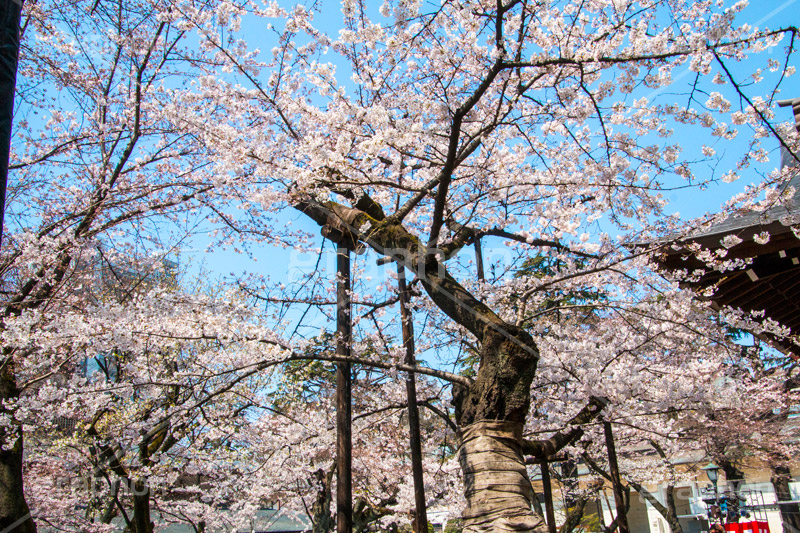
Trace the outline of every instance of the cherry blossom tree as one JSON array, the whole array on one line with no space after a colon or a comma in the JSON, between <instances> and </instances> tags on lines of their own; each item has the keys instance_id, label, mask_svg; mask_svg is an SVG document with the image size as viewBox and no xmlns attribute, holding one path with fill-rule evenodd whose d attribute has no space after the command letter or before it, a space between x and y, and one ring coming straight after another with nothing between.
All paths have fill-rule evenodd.
<instances>
[{"instance_id":1,"label":"cherry blossom tree","mask_svg":"<svg viewBox=\"0 0 800 533\"><path fill-rule=\"evenodd\" d=\"M770 105L780 82L794 71L787 62L797 28L764 29L738 24L737 15L747 4L663 2L446 2L439 5L387 0L376 13L361 1L342 2L343 24L338 36L329 36L316 26L314 10L270 5L262 14L278 19L277 44L270 54L258 54L254 44L231 32L257 7L231 3L223 13L196 16L188 6L184 11L206 36L205 44L234 79L209 68L201 90L188 91L190 128L234 168L250 168L263 184L257 198L266 206L291 205L318 224L328 238L358 241L380 256L389 256L414 272L432 304L456 323L475 348L475 379L454 384L455 417L461 434L460 456L468 501L462 515L466 531L535 531L543 524L531 511L531 491L523 460L523 429L536 403L552 401L551 393L534 390L537 368L568 355L591 368L597 347L616 346L620 354L636 354L638 363L617 370L608 389L649 389L640 378L650 364L639 351L638 335L609 330L599 344L589 328L576 325L558 350L545 351L554 335L542 329L543 320L524 320L554 312L536 297L555 287L606 287L617 308L643 314L637 300L658 310L647 325L648 338L665 339L676 323L707 345L720 335L695 331L703 313L686 313L685 297L673 289L651 295L646 279L614 288L619 279L641 275L634 263L639 252L623 245L685 234L706 221L687 224L667 210L668 191L738 179L736 171L714 173L705 166L742 130L753 137L737 162L740 170L767 156L767 137L789 146L797 142L796 133L773 122ZM491 289L458 264L468 245L494 238L506 240L513 260L531 253L551 255L565 264L558 275L544 279L501 277ZM766 59L756 75L760 81L771 70L769 86L747 88L735 65L762 50L780 48L782 60ZM758 187L731 202L730 208L759 202L758 193L790 178L788 173L775 172ZM522 309L514 315L488 298L485 291L516 295ZM702 374L710 360L685 350L683 362ZM704 146L697 150L676 141L692 131ZM568 410L557 410L565 423L581 408L572 402ZM566 432L547 439L556 448L570 442ZM664 350L657 360L674 354Z\"/></svg>"},{"instance_id":2,"label":"cherry blossom tree","mask_svg":"<svg viewBox=\"0 0 800 533\"><path fill-rule=\"evenodd\" d=\"M318 361L334 358L329 337L289 349L262 323L254 309L234 294L211 297L191 296L149 271L150 281L123 279L120 284L94 283L103 291L85 290L86 308L68 310L55 306L58 316L46 316L47 331L38 331L23 345L39 369L54 368L54 360L63 360L58 374L43 378L27 389L16 415L27 429L27 495L38 521L60 528L106 531L121 523L133 531L152 531L154 524L191 523L197 531L258 526L258 510L273 504L290 516L307 516L323 530L329 513L335 430L331 417L333 399L330 367ZM361 529L407 523L414 501L408 477L396 474L407 464L407 433L403 419L406 402L401 382L373 372L372 367L393 365L376 354L355 381L356 516ZM453 499L453 465L438 453L442 442L452 438L450 426L442 420L440 384L421 381L419 401L431 413L425 419L426 473L434 502ZM368 342L356 346L362 357L375 352ZM8 321L8 335L30 325Z\"/></svg>"},{"instance_id":3,"label":"cherry blossom tree","mask_svg":"<svg viewBox=\"0 0 800 533\"><path fill-rule=\"evenodd\" d=\"M100 316L104 302L90 301L84 284L96 281L91 271L122 256L133 262L146 259L138 272L145 277L147 269L185 236L192 223L191 210L202 209L219 184L219 175L209 169L208 150L170 121L164 111L178 104L170 85L191 74L182 58L190 56L187 32L163 16L169 6L147 2L92 2L66 4L42 2L25 4L18 97L5 244L0 268L3 278L3 359L0 365L0 474L7 489L0 493L0 527L24 531L35 530L23 497L22 470L24 421L31 390L87 355L88 340L54 350L57 327L63 340L89 333L77 323L59 322L80 310ZM213 203L223 206L223 196Z\"/></svg>"},{"instance_id":4,"label":"cherry blossom tree","mask_svg":"<svg viewBox=\"0 0 800 533\"><path fill-rule=\"evenodd\" d=\"M687 222L670 210L670 193L731 180L766 157L774 142L795 148L798 134L774 120L770 105L790 75L796 28L755 28L739 21L746 3L620 0L457 2L385 1L378 9L354 0L341 2L342 24L330 33L314 21L328 10L246 0L31 3L23 41L20 131L13 166L9 242L2 269L4 288L2 415L3 476L15 481L0 526L26 517L21 475L23 432L28 411L44 408L29 394L35 384L99 346L122 350L136 369L127 388L146 387L150 398L167 398L176 370L145 362L166 353L188 367L179 389L201 398L178 406L163 402L151 415L136 402L114 431L121 449L148 448L140 434L126 436L126 423L147 436L168 415L170 428L189 427L210 394L250 396L262 372L287 361L337 361L325 350L305 354L306 343L235 301L176 297L156 291L124 303L85 302L81 287L95 253L111 248L132 257L164 253L207 219L225 243L284 243L306 252L319 247L309 227L318 225L327 239L353 244L371 264L388 256L414 275L416 318L425 321L418 349L433 352L455 372L401 364L400 344L387 339L387 311L395 283L364 283L353 297L372 313L361 317L352 362L391 373L412 370L452 383L453 423L457 430L466 504L462 513L465 531L543 531L543 520L534 512L525 455L545 458L579 441L586 423L601 416L621 419L704 400L697 385L717 375L722 361L734 348L703 304L653 273L641 243L670 241L740 209L786 200L776 193L793 171L776 171L729 203L721 214ZM313 467L295 470L309 488L302 500L323 518L329 470L296 440L285 445L312 459ZM329 276L317 268L297 304L325 309ZM364 505L401 508L409 493L376 479L380 498ZM290 304L294 297L280 282L278 299L242 279L248 295ZM132 457L127 469L151 480L161 475L147 460ZM540 275L512 275L540 256L550 267ZM232 403L209 404L215 425L236 409ZM304 217L301 232L284 223L290 209ZM190 449L204 452L208 429ZM200 528L202 511L184 510ZM722 257L707 257L717 268L729 268ZM400 390L388 380L380 395ZM394 448L392 468L404 468ZM270 432L254 423L252 436ZM367 348L383 345L378 358ZM727 147L739 157L724 160ZM761 59L762 50L781 51ZM499 244L498 258L487 245Z\"/></svg>"}]
</instances>

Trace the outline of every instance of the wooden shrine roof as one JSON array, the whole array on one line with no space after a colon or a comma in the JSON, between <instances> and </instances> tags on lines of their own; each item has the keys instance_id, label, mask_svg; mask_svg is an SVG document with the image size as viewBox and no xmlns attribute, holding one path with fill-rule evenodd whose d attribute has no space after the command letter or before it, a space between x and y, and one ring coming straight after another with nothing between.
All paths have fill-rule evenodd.
<instances>
[{"instance_id":1,"label":"wooden shrine roof","mask_svg":"<svg viewBox=\"0 0 800 533\"><path fill-rule=\"evenodd\" d=\"M792 196L782 204L761 212L750 212L740 216L733 216L702 232L674 242L655 260L667 270L673 271L686 270L690 272L703 271L698 280L685 284L697 290L714 289L710 298L718 307L727 306L747 311L763 312L765 317L791 329L792 339L767 338L776 348L800 360L800 240L794 232L800 233L800 171L786 186L794 189ZM742 241L728 249L725 259L741 259L749 263L741 268L725 272L710 269L688 249L688 245L695 243L708 250L715 251L723 248L722 240L729 235L737 236ZM796 158L784 151L783 166L800 167ZM780 103L793 105L800 132L800 99ZM753 237L767 231L770 236L768 243L760 244Z\"/></svg>"}]
</instances>

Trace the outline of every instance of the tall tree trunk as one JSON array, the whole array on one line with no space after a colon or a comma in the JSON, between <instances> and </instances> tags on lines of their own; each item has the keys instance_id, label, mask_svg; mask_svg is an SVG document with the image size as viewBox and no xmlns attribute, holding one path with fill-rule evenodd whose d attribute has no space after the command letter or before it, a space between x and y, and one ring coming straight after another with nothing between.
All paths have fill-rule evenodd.
<instances>
[{"instance_id":1,"label":"tall tree trunk","mask_svg":"<svg viewBox=\"0 0 800 533\"><path fill-rule=\"evenodd\" d=\"M0 425L0 531L7 533L36 533L36 527L25 499L23 487L23 433L21 425L14 420L14 413L3 405L7 402L19 399L19 393L13 371L13 365L10 352L4 350L4 359L0 365L0 414L9 416L11 423L7 426Z\"/></svg>"},{"instance_id":2,"label":"tall tree trunk","mask_svg":"<svg viewBox=\"0 0 800 533\"><path fill-rule=\"evenodd\" d=\"M317 484L317 492L315 501L312 507L312 520L313 526L312 533L329 533L333 531L335 527L335 522L331 513L332 494L331 489L332 481L335 470L333 466L330 471L326 474L322 469L318 469L314 474Z\"/></svg>"},{"instance_id":3,"label":"tall tree trunk","mask_svg":"<svg viewBox=\"0 0 800 533\"><path fill-rule=\"evenodd\" d=\"M770 458L771 482L774 488L781 516L784 533L797 533L800 529L800 505L797 503L784 503L792 500L789 484L791 480L791 476L789 468L783 458L774 457Z\"/></svg>"},{"instance_id":4,"label":"tall tree trunk","mask_svg":"<svg viewBox=\"0 0 800 533\"><path fill-rule=\"evenodd\" d=\"M462 429L459 459L464 476L466 507L462 515L464 532L547 532L543 518L533 512L533 492L524 462L522 434L523 425L530 403L530 387L537 361L531 357L530 347L535 346L525 332L507 324L507 327L486 327L481 344L481 365L475 382L470 387L457 387L454 396L457 420Z\"/></svg>"}]
</instances>

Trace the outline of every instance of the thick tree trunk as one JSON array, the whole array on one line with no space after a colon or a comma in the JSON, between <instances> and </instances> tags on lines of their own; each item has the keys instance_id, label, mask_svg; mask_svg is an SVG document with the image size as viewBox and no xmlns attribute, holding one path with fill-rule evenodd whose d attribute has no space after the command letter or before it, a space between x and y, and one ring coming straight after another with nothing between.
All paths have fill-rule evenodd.
<instances>
[{"instance_id":1,"label":"thick tree trunk","mask_svg":"<svg viewBox=\"0 0 800 533\"><path fill-rule=\"evenodd\" d=\"M791 475L788 467L783 461L771 461L770 466L772 474L771 478L771 482L774 488L781 516L784 533L796 533L800 531L800 505L797 503L780 503L792 500L789 484L791 480Z\"/></svg>"},{"instance_id":2,"label":"thick tree trunk","mask_svg":"<svg viewBox=\"0 0 800 533\"><path fill-rule=\"evenodd\" d=\"M19 396L19 391L16 384L10 359L6 359L0 367L0 414L9 415L12 421L10 426L0 426L0 531L7 533L36 533L36 527L24 497L23 482L23 438L22 427L13 420L13 414L4 407L5 402L18 400ZM7 352L4 357L11 358Z\"/></svg>"},{"instance_id":3,"label":"thick tree trunk","mask_svg":"<svg viewBox=\"0 0 800 533\"><path fill-rule=\"evenodd\" d=\"M335 522L331 513L332 494L331 489L333 476L336 468L332 468L327 474L321 469L317 470L314 474L318 487L315 501L312 507L312 520L313 526L312 533L331 533L335 528Z\"/></svg>"},{"instance_id":4,"label":"thick tree trunk","mask_svg":"<svg viewBox=\"0 0 800 533\"><path fill-rule=\"evenodd\" d=\"M480 421L463 428L459 459L464 476L465 494L467 505L462 515L464 533L490 532L548 532L543 519L535 515L532 509L533 492L523 459L521 442L522 424L518 422L504 421Z\"/></svg>"},{"instance_id":5,"label":"thick tree trunk","mask_svg":"<svg viewBox=\"0 0 800 533\"><path fill-rule=\"evenodd\" d=\"M512 325L487 326L483 334L481 349L481 365L475 382L468 387L457 387L454 396L457 419L462 430L459 458L464 476L466 507L462 515L464 532L548 532L543 518L533 512L533 490L527 474L523 453L522 427L530 405L530 387L536 367L536 359L530 353L536 346L525 332Z\"/></svg>"}]
</instances>

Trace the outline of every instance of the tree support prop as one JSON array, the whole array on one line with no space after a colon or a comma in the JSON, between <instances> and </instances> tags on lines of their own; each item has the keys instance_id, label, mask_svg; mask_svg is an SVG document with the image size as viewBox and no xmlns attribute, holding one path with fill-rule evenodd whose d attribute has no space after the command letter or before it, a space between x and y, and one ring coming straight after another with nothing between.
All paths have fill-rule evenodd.
<instances>
[{"instance_id":1,"label":"tree support prop","mask_svg":"<svg viewBox=\"0 0 800 533\"><path fill-rule=\"evenodd\" d=\"M609 462L609 472L611 477L617 515L617 523L619 533L631 533L627 521L625 501L621 482L611 424L608 420L603 423Z\"/></svg>"},{"instance_id":2,"label":"tree support prop","mask_svg":"<svg viewBox=\"0 0 800 533\"><path fill-rule=\"evenodd\" d=\"M351 367L349 362L340 362L336 366L337 441L337 533L352 533L353 516L352 487L352 418L351 406L352 396ZM337 344L336 351L337 355L349 358L351 354L351 342L352 338L351 325L350 281L350 249L340 243L337 247Z\"/></svg>"},{"instance_id":3,"label":"tree support prop","mask_svg":"<svg viewBox=\"0 0 800 533\"><path fill-rule=\"evenodd\" d=\"M545 501L545 514L548 530L549 533L557 533L557 529L555 523L554 506L552 494L552 485L550 475L548 459L541 459L539 465L540 463L541 476Z\"/></svg>"},{"instance_id":4,"label":"tree support prop","mask_svg":"<svg viewBox=\"0 0 800 533\"><path fill-rule=\"evenodd\" d=\"M5 204L12 129L13 109L20 42L20 26L22 6L22 0L0 0L0 244L2 241Z\"/></svg>"},{"instance_id":5,"label":"tree support prop","mask_svg":"<svg viewBox=\"0 0 800 533\"><path fill-rule=\"evenodd\" d=\"M414 532L419 533L427 533L428 527L423 471L419 415L417 401L415 373L409 371L406 383L408 406L408 413L412 470L415 494L415 511ZM409 309L410 294L406 283L405 268L397 262L399 298L401 313L403 342L405 349L405 364L415 366L415 350L413 324L413 318Z\"/></svg>"}]
</instances>

